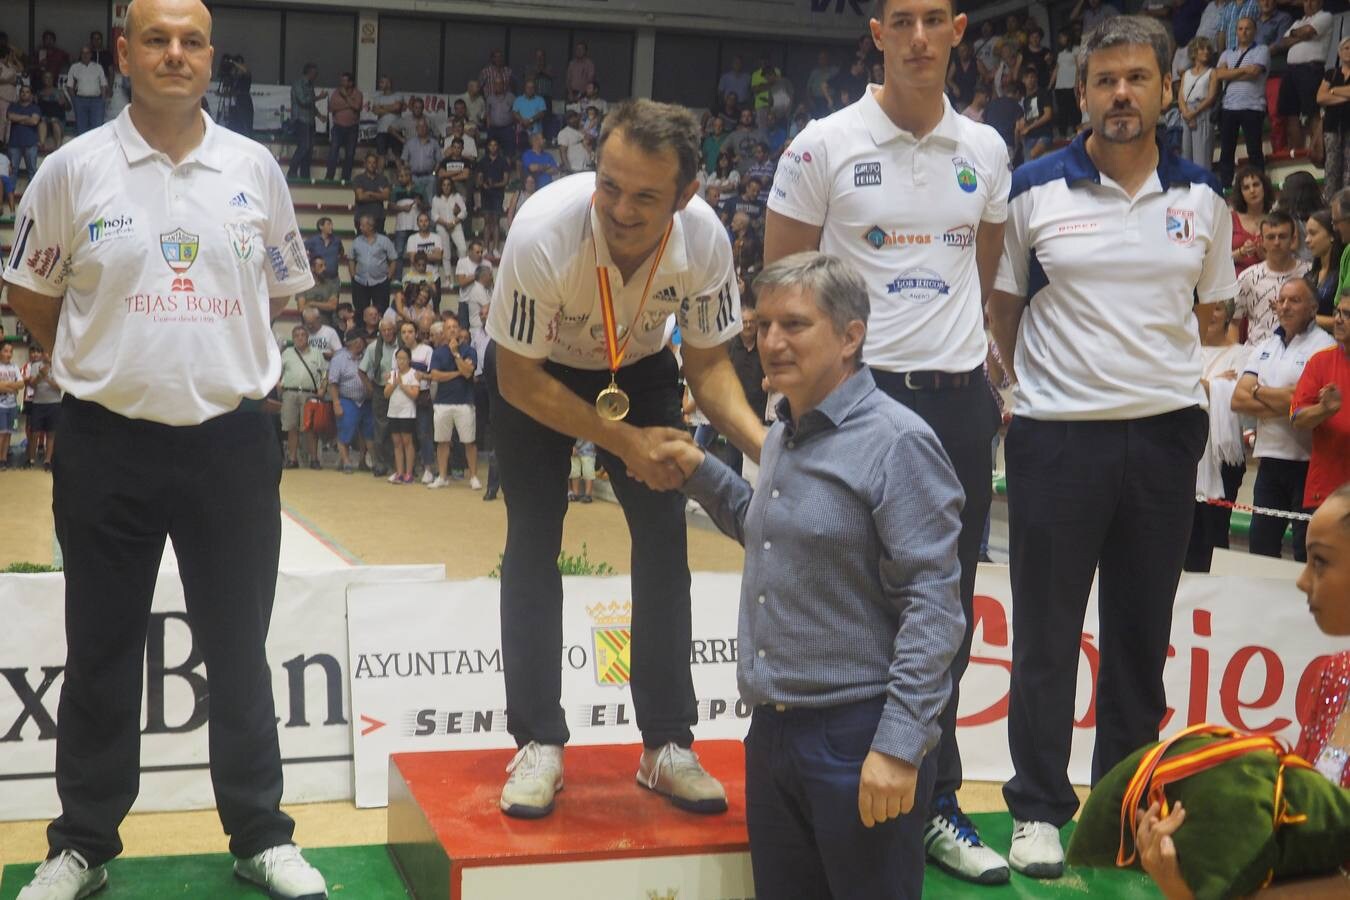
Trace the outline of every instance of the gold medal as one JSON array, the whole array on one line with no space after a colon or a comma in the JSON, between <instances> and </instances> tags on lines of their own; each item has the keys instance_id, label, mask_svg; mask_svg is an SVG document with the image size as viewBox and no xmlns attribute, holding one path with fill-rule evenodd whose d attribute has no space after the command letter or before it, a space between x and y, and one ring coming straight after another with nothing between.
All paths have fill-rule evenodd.
<instances>
[{"instance_id":1,"label":"gold medal","mask_svg":"<svg viewBox=\"0 0 1350 900\"><path fill-rule=\"evenodd\" d=\"M609 421L622 421L627 415L630 408L630 401L628 395L618 387L612 376L611 383L598 394L595 403L598 415Z\"/></svg>"}]
</instances>

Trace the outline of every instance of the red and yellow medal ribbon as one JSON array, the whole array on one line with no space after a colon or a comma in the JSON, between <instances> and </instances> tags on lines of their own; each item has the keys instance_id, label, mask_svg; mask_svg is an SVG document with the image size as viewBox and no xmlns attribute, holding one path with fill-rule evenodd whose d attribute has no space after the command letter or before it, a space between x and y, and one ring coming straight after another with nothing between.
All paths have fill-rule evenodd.
<instances>
[{"instance_id":1,"label":"red and yellow medal ribbon","mask_svg":"<svg viewBox=\"0 0 1350 900\"><path fill-rule=\"evenodd\" d=\"M672 234L674 222L672 218L659 245L644 286L640 303L631 325L627 328L622 344L618 339L613 295L607 266L601 265L598 258L598 244L593 241L607 353L611 372L617 373L629 342L650 294L652 284Z\"/></svg>"}]
</instances>

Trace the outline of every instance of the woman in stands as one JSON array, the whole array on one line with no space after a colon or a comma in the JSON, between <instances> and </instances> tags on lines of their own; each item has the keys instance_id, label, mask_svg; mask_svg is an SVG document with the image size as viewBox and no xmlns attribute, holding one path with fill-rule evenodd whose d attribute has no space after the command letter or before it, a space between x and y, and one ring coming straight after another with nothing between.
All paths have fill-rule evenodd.
<instances>
[{"instance_id":1,"label":"woman in stands","mask_svg":"<svg viewBox=\"0 0 1350 900\"><path fill-rule=\"evenodd\" d=\"M1260 220L1274 207L1275 195L1272 184L1261 169L1249 165L1237 170L1234 182L1239 187L1229 196L1233 214L1232 256L1238 274L1265 258L1260 236Z\"/></svg>"},{"instance_id":2,"label":"woman in stands","mask_svg":"<svg viewBox=\"0 0 1350 900\"><path fill-rule=\"evenodd\" d=\"M1193 65L1184 72L1178 99L1183 122L1182 139L1182 156L1207 170L1213 166L1214 132L1213 108L1218 101L1219 81L1212 76L1213 45L1207 37L1197 36L1189 43L1188 52Z\"/></svg>"},{"instance_id":3,"label":"woman in stands","mask_svg":"<svg viewBox=\"0 0 1350 900\"><path fill-rule=\"evenodd\" d=\"M384 386L384 395L389 400L388 421L394 453L394 471L387 480L394 484L413 484L414 449L413 438L416 419L416 399L420 390L418 373L411 368L411 352L405 347L399 347L395 353L396 365L391 370L388 382Z\"/></svg>"},{"instance_id":4,"label":"woman in stands","mask_svg":"<svg viewBox=\"0 0 1350 900\"><path fill-rule=\"evenodd\" d=\"M1323 138L1325 151L1324 168L1325 172L1324 193L1328 199L1341 189L1350 186L1350 165L1346 165L1346 153L1350 146L1350 98L1350 35L1341 39L1338 49L1338 65L1327 69L1318 90L1317 102L1324 109Z\"/></svg>"},{"instance_id":5,"label":"woman in stands","mask_svg":"<svg viewBox=\"0 0 1350 900\"><path fill-rule=\"evenodd\" d=\"M510 202L505 218L506 225L508 232L515 217L521 207L537 190L536 177L532 174L527 174L524 178L521 189L514 193Z\"/></svg>"},{"instance_id":6,"label":"woman in stands","mask_svg":"<svg viewBox=\"0 0 1350 900\"><path fill-rule=\"evenodd\" d=\"M1316 512L1307 532L1308 559L1296 585L1307 595L1308 606L1319 629L1326 635L1350 637L1350 482L1338 488ZM1333 656L1327 664L1311 699L1312 717L1304 727L1295 752L1333 782L1350 789L1350 703L1350 650ZM1194 896L1182 877L1172 834L1185 823L1185 809L1178 803L1164 819L1156 802L1141 820L1136 838L1142 865L1169 900L1191 900ZM1279 884L1258 892L1261 898L1343 898L1350 894L1350 875L1344 865L1339 872L1326 877Z\"/></svg>"},{"instance_id":7,"label":"woman in stands","mask_svg":"<svg viewBox=\"0 0 1350 900\"><path fill-rule=\"evenodd\" d=\"M1305 225L1305 239L1306 245L1313 258L1312 265L1305 278L1313 289L1318 301L1317 320L1318 325L1329 330L1332 325L1332 314L1337 304L1340 260L1345 246L1340 239L1329 210L1321 209L1312 213L1307 219Z\"/></svg>"}]
</instances>

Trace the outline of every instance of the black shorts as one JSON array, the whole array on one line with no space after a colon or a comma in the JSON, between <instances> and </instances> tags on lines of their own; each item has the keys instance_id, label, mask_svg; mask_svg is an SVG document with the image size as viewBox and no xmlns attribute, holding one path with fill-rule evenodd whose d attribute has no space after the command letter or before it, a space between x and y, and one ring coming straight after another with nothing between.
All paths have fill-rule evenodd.
<instances>
[{"instance_id":1,"label":"black shorts","mask_svg":"<svg viewBox=\"0 0 1350 900\"><path fill-rule=\"evenodd\" d=\"M500 213L503 211L504 192L497 190L486 190L481 193L482 200L480 210L483 212Z\"/></svg>"},{"instance_id":2,"label":"black shorts","mask_svg":"<svg viewBox=\"0 0 1350 900\"><path fill-rule=\"evenodd\" d=\"M389 432L392 434L414 434L416 421L415 418L391 418L387 419Z\"/></svg>"},{"instance_id":3,"label":"black shorts","mask_svg":"<svg viewBox=\"0 0 1350 900\"><path fill-rule=\"evenodd\" d=\"M1280 117L1291 117L1296 116L1312 118L1321 113L1316 99L1318 89L1324 73L1323 65L1314 62L1288 66L1283 74L1278 92L1277 112Z\"/></svg>"},{"instance_id":4,"label":"black shorts","mask_svg":"<svg viewBox=\"0 0 1350 900\"><path fill-rule=\"evenodd\" d=\"M60 415L61 403L32 403L28 408L30 430L35 433L47 433L55 431Z\"/></svg>"}]
</instances>

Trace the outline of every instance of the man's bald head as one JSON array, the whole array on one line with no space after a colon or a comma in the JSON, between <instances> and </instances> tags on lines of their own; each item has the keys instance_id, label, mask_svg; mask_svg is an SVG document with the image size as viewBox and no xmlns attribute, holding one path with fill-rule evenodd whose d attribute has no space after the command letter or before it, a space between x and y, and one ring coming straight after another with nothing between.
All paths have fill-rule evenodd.
<instances>
[{"instance_id":1,"label":"man's bald head","mask_svg":"<svg viewBox=\"0 0 1350 900\"><path fill-rule=\"evenodd\" d=\"M184 16L201 17L199 24L209 39L212 20L210 12L201 0L132 0L127 11L125 34L128 38L134 37L139 30L166 14L176 18Z\"/></svg>"}]
</instances>

